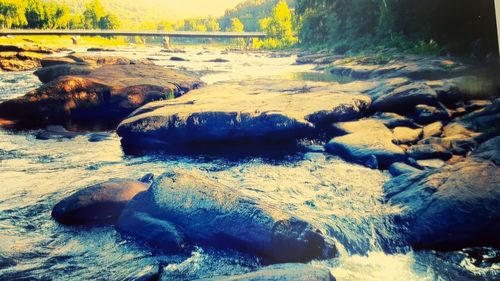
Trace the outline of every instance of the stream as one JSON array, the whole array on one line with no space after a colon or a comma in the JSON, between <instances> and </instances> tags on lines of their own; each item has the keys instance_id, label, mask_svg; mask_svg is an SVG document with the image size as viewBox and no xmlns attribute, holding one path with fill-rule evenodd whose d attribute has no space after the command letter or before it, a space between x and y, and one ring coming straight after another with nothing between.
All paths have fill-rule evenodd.
<instances>
[{"instance_id":1,"label":"stream","mask_svg":"<svg viewBox=\"0 0 500 281\"><path fill-rule=\"evenodd\" d=\"M500 263L478 263L474 257L479 253L483 255L498 255L497 250L484 248L445 253L430 251L413 251L400 241L391 219L401 209L381 203L382 186L390 177L389 173L352 164L321 152L300 152L277 159L261 157L246 157L239 159L200 155L196 156L172 155L161 153L139 156L128 156L122 150L119 137L113 131L102 141L90 142L88 133L72 139L38 140L35 136L36 131L11 131L0 129L0 280L133 280L157 270L160 264L164 269L163 280L187 280L248 272L261 266L255 257L232 251L197 247L188 253L169 255L120 234L112 227L71 227L60 225L51 218L51 209L58 201L84 187L114 178L139 178L147 173L161 174L167 170L178 167L201 170L217 181L233 186L248 196L262 198L312 223L337 242L341 257L330 260L311 262L327 266L338 280L500 280ZM227 52L217 49L187 48L185 53L165 53L154 47L142 48L124 48L114 52L99 53L95 55L119 55L134 58L148 58L159 65L201 73L202 79L209 84L223 81L265 78L317 80L335 82L335 77L314 71L314 65L295 65L295 56L281 56L265 52ZM4 73L0 74L0 101L20 96L39 86L40 82L30 72ZM182 57L190 61L171 61L170 56ZM207 62L222 57L230 62Z\"/></svg>"}]
</instances>

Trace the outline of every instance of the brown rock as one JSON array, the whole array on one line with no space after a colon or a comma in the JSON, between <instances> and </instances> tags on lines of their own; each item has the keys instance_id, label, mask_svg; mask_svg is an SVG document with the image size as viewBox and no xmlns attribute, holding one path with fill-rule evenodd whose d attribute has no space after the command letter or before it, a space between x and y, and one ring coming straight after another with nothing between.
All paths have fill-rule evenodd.
<instances>
[{"instance_id":1,"label":"brown rock","mask_svg":"<svg viewBox=\"0 0 500 281\"><path fill-rule=\"evenodd\" d=\"M394 142L398 144L402 144L413 143L417 142L420 138L422 134L422 129L413 129L406 127L395 127L393 131L394 136L393 141Z\"/></svg>"},{"instance_id":2,"label":"brown rock","mask_svg":"<svg viewBox=\"0 0 500 281\"><path fill-rule=\"evenodd\" d=\"M441 135L443 127L443 123L439 121L438 121L428 125L423 128L423 139L429 138L432 137L437 137Z\"/></svg>"}]
</instances>

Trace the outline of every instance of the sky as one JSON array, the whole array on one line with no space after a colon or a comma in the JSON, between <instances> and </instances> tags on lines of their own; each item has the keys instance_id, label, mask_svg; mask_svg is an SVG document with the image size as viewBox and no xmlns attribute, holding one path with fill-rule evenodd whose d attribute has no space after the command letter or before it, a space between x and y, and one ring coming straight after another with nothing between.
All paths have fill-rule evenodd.
<instances>
[{"instance_id":1,"label":"sky","mask_svg":"<svg viewBox=\"0 0 500 281\"><path fill-rule=\"evenodd\" d=\"M180 17L201 16L205 16L209 15L216 16L222 16L226 9L233 8L239 3L245 0L164 0L166 7L172 7L175 11Z\"/></svg>"}]
</instances>

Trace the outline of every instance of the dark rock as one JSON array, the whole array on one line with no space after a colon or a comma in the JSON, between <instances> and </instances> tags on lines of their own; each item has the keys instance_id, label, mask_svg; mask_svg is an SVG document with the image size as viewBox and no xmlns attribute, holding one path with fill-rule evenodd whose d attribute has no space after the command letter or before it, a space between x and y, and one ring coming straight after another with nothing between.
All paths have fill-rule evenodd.
<instances>
[{"instance_id":1,"label":"dark rock","mask_svg":"<svg viewBox=\"0 0 500 281\"><path fill-rule=\"evenodd\" d=\"M151 245L162 249L171 253L175 253L181 251L184 247L184 243L185 243L183 234L176 228L176 226L168 221L156 218L147 213L139 212L131 212L125 211L123 215L120 218L120 223L118 224L118 228L121 232L139 239L146 242ZM136 200L140 200L141 197L146 196L145 194L138 194Z\"/></svg>"},{"instance_id":2,"label":"dark rock","mask_svg":"<svg viewBox=\"0 0 500 281\"><path fill-rule=\"evenodd\" d=\"M239 275L225 276L221 276L204 279L198 279L198 281L206 280L219 281L254 281L258 280L263 281L334 281L336 280L330 272L328 268L314 266L303 264L283 264L281 265L276 265L265 267L257 271Z\"/></svg>"},{"instance_id":3,"label":"dark rock","mask_svg":"<svg viewBox=\"0 0 500 281\"><path fill-rule=\"evenodd\" d=\"M154 178L154 174L150 173L149 173L145 175L138 180L141 182L146 183L150 183L152 182Z\"/></svg>"},{"instance_id":4,"label":"dark rock","mask_svg":"<svg viewBox=\"0 0 500 281\"><path fill-rule=\"evenodd\" d=\"M87 52L112 52L117 50L105 48L93 47L95 48L89 48L88 47Z\"/></svg>"},{"instance_id":5,"label":"dark rock","mask_svg":"<svg viewBox=\"0 0 500 281\"><path fill-rule=\"evenodd\" d=\"M337 130L344 131L347 135L336 137L329 141L326 146L326 150L330 153L340 156L346 160L352 162L367 166L371 168L378 168L385 169L395 162L404 162L406 158L404 151L392 142L393 138L393 134L382 122L372 119L366 119L358 121L341 123L335 125Z\"/></svg>"},{"instance_id":6,"label":"dark rock","mask_svg":"<svg viewBox=\"0 0 500 281\"><path fill-rule=\"evenodd\" d=\"M208 60L207 62L223 63L229 62L229 60L221 58L215 58L217 59Z\"/></svg>"},{"instance_id":7,"label":"dark rock","mask_svg":"<svg viewBox=\"0 0 500 281\"><path fill-rule=\"evenodd\" d=\"M431 169L440 168L446 165L446 162L440 159L427 159L423 160L418 160L417 163L420 166L426 169Z\"/></svg>"},{"instance_id":8,"label":"dark rock","mask_svg":"<svg viewBox=\"0 0 500 281\"><path fill-rule=\"evenodd\" d=\"M150 103L137 110L120 124L117 131L122 138L122 143L126 146L145 147L149 144L175 148L192 146L233 142L260 143L273 143L294 142L299 138L313 134L318 129L327 126L330 122L352 120L363 116L370 103L370 98L360 94L337 93L331 89L328 83L298 81L261 80L257 81L227 82L212 85L195 91L175 100Z\"/></svg>"},{"instance_id":9,"label":"dark rock","mask_svg":"<svg viewBox=\"0 0 500 281\"><path fill-rule=\"evenodd\" d=\"M53 80L24 96L0 103L0 118L17 121L20 127L34 127L46 124L61 124L68 128L80 129L87 127L92 130L114 129L119 122L137 108L151 101L164 99L175 96L179 96L187 91L205 84L200 80L177 71L153 65L106 65L91 67L84 66L66 65L51 66L50 78L46 77L42 80Z\"/></svg>"},{"instance_id":10,"label":"dark rock","mask_svg":"<svg viewBox=\"0 0 500 281\"><path fill-rule=\"evenodd\" d=\"M60 126L47 126L45 129L40 131L35 134L36 139L42 140L61 139L71 139L81 135L81 133L68 131L64 127Z\"/></svg>"},{"instance_id":11,"label":"dark rock","mask_svg":"<svg viewBox=\"0 0 500 281\"><path fill-rule=\"evenodd\" d=\"M414 122L407 118L398 114L389 112L381 112L374 115L373 114L373 118L379 120L384 123L386 127L391 128L391 129L397 127L408 127L414 129L420 128L421 126L414 123Z\"/></svg>"},{"instance_id":12,"label":"dark rock","mask_svg":"<svg viewBox=\"0 0 500 281\"><path fill-rule=\"evenodd\" d=\"M294 262L305 262L313 259L334 257L336 253L335 246L326 241L321 232L310 224L295 217L273 206L261 201L257 201L242 194L235 189L216 182L197 172L182 170L164 174L155 180L148 191L140 194L130 202L120 217L118 224L119 229L124 230L134 229L138 231L142 228L141 224L144 220L143 214L147 214L146 221L160 237L160 232L165 228L167 237L175 237L174 232L159 221L168 223L176 228L188 243L198 243L215 247L232 248L258 255L271 263ZM150 234L146 233L144 235L148 238Z\"/></svg>"},{"instance_id":13,"label":"dark rock","mask_svg":"<svg viewBox=\"0 0 500 281\"><path fill-rule=\"evenodd\" d=\"M433 106L424 105L416 105L413 111L410 115L413 120L420 124L427 124L439 121L443 121L451 119L451 114L446 110L437 108Z\"/></svg>"},{"instance_id":14,"label":"dark rock","mask_svg":"<svg viewBox=\"0 0 500 281\"><path fill-rule=\"evenodd\" d=\"M392 176L396 177L400 175L405 174L411 173L420 172L421 170L411 166L405 163L399 162L395 163L394 163L389 167L389 171Z\"/></svg>"},{"instance_id":15,"label":"dark rock","mask_svg":"<svg viewBox=\"0 0 500 281\"><path fill-rule=\"evenodd\" d=\"M459 250L467 247L482 246L500 247L498 236L500 232L500 190L500 169L493 162L468 158L465 161L420 173L400 176L391 180L384 185L386 196L390 204L403 206L406 210L399 219L407 230L407 242L416 248L422 248L444 250Z\"/></svg>"},{"instance_id":16,"label":"dark rock","mask_svg":"<svg viewBox=\"0 0 500 281\"><path fill-rule=\"evenodd\" d=\"M169 59L172 61L187 61L187 59L180 57L173 56Z\"/></svg>"},{"instance_id":17,"label":"dark rock","mask_svg":"<svg viewBox=\"0 0 500 281\"><path fill-rule=\"evenodd\" d=\"M110 138L110 134L109 133L105 133L101 132L99 133L95 133L89 134L88 139L89 142L98 142L111 139Z\"/></svg>"},{"instance_id":18,"label":"dark rock","mask_svg":"<svg viewBox=\"0 0 500 281\"><path fill-rule=\"evenodd\" d=\"M83 189L64 199L55 205L52 211L52 217L59 222L63 224L102 224L113 223L119 217L127 202L140 192L145 191L149 185L139 181L127 179L117 179L94 185Z\"/></svg>"},{"instance_id":19,"label":"dark rock","mask_svg":"<svg viewBox=\"0 0 500 281\"><path fill-rule=\"evenodd\" d=\"M473 151L473 156L494 162L496 165L500 166L500 136L496 136L488 140L480 145L477 149Z\"/></svg>"},{"instance_id":20,"label":"dark rock","mask_svg":"<svg viewBox=\"0 0 500 281\"><path fill-rule=\"evenodd\" d=\"M424 83L415 82L411 84L402 86L374 100L371 109L376 112L387 112L404 113L409 112L416 106L420 104L431 105L435 105L437 102L437 95L435 91Z\"/></svg>"},{"instance_id":21,"label":"dark rock","mask_svg":"<svg viewBox=\"0 0 500 281\"><path fill-rule=\"evenodd\" d=\"M442 146L438 144L418 144L416 145L412 145L406 152L408 156L418 160L440 158L438 159L446 160L451 159L452 153Z\"/></svg>"}]
</instances>

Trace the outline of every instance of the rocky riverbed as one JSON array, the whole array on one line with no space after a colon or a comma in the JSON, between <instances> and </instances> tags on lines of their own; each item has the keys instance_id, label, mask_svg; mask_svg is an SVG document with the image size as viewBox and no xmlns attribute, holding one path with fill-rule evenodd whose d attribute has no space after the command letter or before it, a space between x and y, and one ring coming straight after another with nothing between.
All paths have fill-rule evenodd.
<instances>
[{"instance_id":1,"label":"rocky riverbed","mask_svg":"<svg viewBox=\"0 0 500 281\"><path fill-rule=\"evenodd\" d=\"M0 130L0 161L6 188L0 199L0 225L5 243L0 243L0 277L8 279L38 278L61 279L74 278L114 280L152 278L167 280L190 280L210 278L217 280L272 280L278 276L284 280L449 280L495 280L500 276L498 242L499 202L498 143L500 112L495 67L486 67L444 58L397 57L383 62L368 59L309 54L225 51L205 49L174 50L167 52L149 48L86 53L57 53L39 60L41 67L32 75L28 73L2 73L1 82L7 86L0 93L0 116L4 129ZM28 85L17 89L7 85Z\"/></svg>"}]
</instances>

